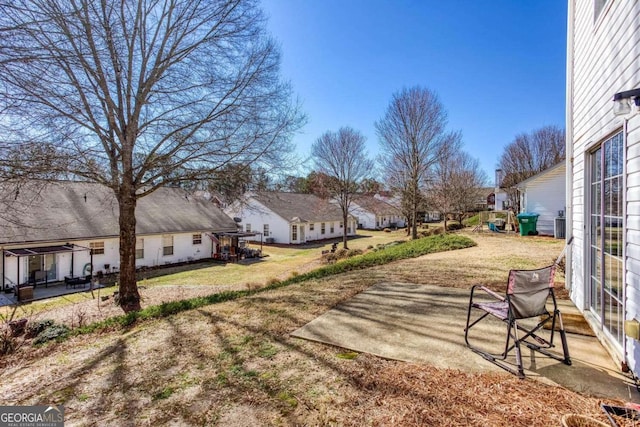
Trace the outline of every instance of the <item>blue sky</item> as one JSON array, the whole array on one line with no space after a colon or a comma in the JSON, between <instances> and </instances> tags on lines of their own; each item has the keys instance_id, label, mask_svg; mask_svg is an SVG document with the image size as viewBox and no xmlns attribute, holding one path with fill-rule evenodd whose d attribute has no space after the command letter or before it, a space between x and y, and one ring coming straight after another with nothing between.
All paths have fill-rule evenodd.
<instances>
[{"instance_id":1,"label":"blue sky","mask_svg":"<svg viewBox=\"0 0 640 427\"><path fill-rule=\"evenodd\" d=\"M268 28L282 48L282 76L291 82L310 121L293 140L301 157L309 158L311 144L324 132L348 125L360 131L366 136L371 157L378 155L379 144L373 123L382 117L393 93L405 87L419 85L435 91L448 112L449 129L462 131L465 150L478 159L492 183L496 165L504 147L518 134L551 124L564 128L565 116L566 0L448 0L444 1L374 0L263 0L263 8L269 19Z\"/></svg>"}]
</instances>

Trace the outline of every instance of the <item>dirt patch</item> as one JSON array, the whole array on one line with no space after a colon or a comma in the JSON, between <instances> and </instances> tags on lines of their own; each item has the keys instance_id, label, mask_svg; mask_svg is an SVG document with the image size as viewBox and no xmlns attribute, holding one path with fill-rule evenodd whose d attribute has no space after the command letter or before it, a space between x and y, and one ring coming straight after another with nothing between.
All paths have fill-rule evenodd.
<instances>
[{"instance_id":1,"label":"dirt patch","mask_svg":"<svg viewBox=\"0 0 640 427\"><path fill-rule=\"evenodd\" d=\"M40 348L29 347L3 362L0 389L4 404L64 403L69 425L310 425L390 425L505 426L559 425L563 413L583 413L605 421L600 412L599 399L503 374L470 374L456 370L385 360L361 353L354 358L342 357L345 350L289 337L289 333L383 278L403 277L398 281L423 283L430 280L445 286L466 286L479 281L499 284L506 279L506 271L523 263L549 263L562 249L562 242L539 239L474 236L480 247L397 262L385 267L349 273L319 281L310 281L230 302L215 305L135 326L129 330L84 336Z\"/></svg>"}]
</instances>

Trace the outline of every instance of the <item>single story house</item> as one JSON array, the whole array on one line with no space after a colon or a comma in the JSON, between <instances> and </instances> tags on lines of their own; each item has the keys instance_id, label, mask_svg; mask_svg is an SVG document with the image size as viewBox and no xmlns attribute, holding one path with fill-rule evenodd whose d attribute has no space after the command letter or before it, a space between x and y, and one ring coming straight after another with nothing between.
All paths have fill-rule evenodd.
<instances>
[{"instance_id":1,"label":"single story house","mask_svg":"<svg viewBox=\"0 0 640 427\"><path fill-rule=\"evenodd\" d=\"M363 195L357 195L353 200L350 207L350 213L357 218L358 228L369 229L381 229L394 226L399 227L405 227L405 222L401 212L398 208L388 203L373 196Z\"/></svg>"},{"instance_id":2,"label":"single story house","mask_svg":"<svg viewBox=\"0 0 640 427\"><path fill-rule=\"evenodd\" d=\"M519 191L520 197L520 212L535 213L539 215L537 221L536 228L539 234L548 235L555 235L564 237L564 233L560 230L556 230L556 226L564 228L564 218L560 221L556 221L557 218L564 217L566 206L565 190L566 186L566 166L564 161L563 161L521 182L516 186Z\"/></svg>"},{"instance_id":3,"label":"single story house","mask_svg":"<svg viewBox=\"0 0 640 427\"><path fill-rule=\"evenodd\" d=\"M15 191L11 205L0 217L0 275L3 289L29 281L48 282L62 280L67 276L79 276L92 273L117 271L119 267L119 244L118 205L112 190L100 184L70 181L54 181L41 188L34 181L17 189L1 188L5 193ZM190 196L184 190L177 188L161 188L138 200L136 215L136 263L138 267L170 264L212 257L216 249L214 233L237 232L236 223L213 204Z\"/></svg>"},{"instance_id":4,"label":"single story house","mask_svg":"<svg viewBox=\"0 0 640 427\"><path fill-rule=\"evenodd\" d=\"M637 376L640 372L640 108L640 60L640 2L604 0L584 1L568 0L566 124L567 236L572 242L566 261L566 279L571 298L583 314L600 340L623 370L630 370Z\"/></svg>"},{"instance_id":5,"label":"single story house","mask_svg":"<svg viewBox=\"0 0 640 427\"><path fill-rule=\"evenodd\" d=\"M352 236L356 234L356 219L350 215L346 224L343 223L342 212L338 205L329 201L310 194L279 192L249 192L241 199L229 205L225 210L228 215L239 220L239 225L244 232L261 232L265 243L294 244L301 244L307 242L342 237L344 228L347 228L347 235Z\"/></svg>"}]
</instances>

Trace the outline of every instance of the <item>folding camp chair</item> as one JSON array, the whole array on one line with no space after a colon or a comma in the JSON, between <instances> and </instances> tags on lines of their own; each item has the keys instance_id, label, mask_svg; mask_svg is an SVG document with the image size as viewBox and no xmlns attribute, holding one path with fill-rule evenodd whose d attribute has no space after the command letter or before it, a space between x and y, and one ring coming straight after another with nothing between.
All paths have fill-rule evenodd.
<instances>
[{"instance_id":1,"label":"folding camp chair","mask_svg":"<svg viewBox=\"0 0 640 427\"><path fill-rule=\"evenodd\" d=\"M571 366L571 364L562 317L557 305L553 287L556 264L535 270L510 270L506 295L502 296L481 285L472 286L465 331L465 341L468 347L489 361L521 378L525 378L521 352L522 345ZM495 354L469 343L469 330L490 315L502 321L506 326L506 342L503 353ZM552 347L557 325L563 348L563 358L548 351ZM552 322L548 340L541 337L539 332L548 322ZM508 355L514 348L517 368L513 369L511 365L505 362ZM531 327L531 321L522 323L523 319L537 319L535 326ZM474 321L471 321L472 312L479 313ZM491 301L487 302L487 298L481 298L480 295L490 297ZM476 296L476 290L483 291ZM553 307L549 312L547 304Z\"/></svg>"}]
</instances>

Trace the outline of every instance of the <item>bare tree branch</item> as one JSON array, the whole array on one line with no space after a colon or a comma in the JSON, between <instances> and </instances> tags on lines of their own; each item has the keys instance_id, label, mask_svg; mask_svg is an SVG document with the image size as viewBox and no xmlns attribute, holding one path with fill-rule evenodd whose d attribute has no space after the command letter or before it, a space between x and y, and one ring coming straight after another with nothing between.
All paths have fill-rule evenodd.
<instances>
[{"instance_id":1,"label":"bare tree branch","mask_svg":"<svg viewBox=\"0 0 640 427\"><path fill-rule=\"evenodd\" d=\"M455 135L446 132L447 114L434 91L419 87L413 87L394 94L385 114L375 125L381 146L380 162L387 176L402 192L404 205L408 207L412 238L417 238L418 211L423 198L421 191L426 186L431 170L436 163L442 151Z\"/></svg>"},{"instance_id":2,"label":"bare tree branch","mask_svg":"<svg viewBox=\"0 0 640 427\"><path fill-rule=\"evenodd\" d=\"M518 134L513 141L506 146L500 158L499 167L502 171L503 177L502 181L495 184L506 189L512 206L517 206L519 201L515 185L524 180L564 160L565 156L565 131L555 126L546 126L528 133Z\"/></svg>"},{"instance_id":3,"label":"bare tree branch","mask_svg":"<svg viewBox=\"0 0 640 427\"><path fill-rule=\"evenodd\" d=\"M369 176L373 168L373 162L367 156L365 149L365 137L359 132L349 127L342 127L336 132L328 131L321 135L312 146L312 153L317 171L331 178L324 183L330 195L336 200L342 211L343 223L343 247L347 250L348 220L350 206L362 180Z\"/></svg>"},{"instance_id":4,"label":"bare tree branch","mask_svg":"<svg viewBox=\"0 0 640 427\"><path fill-rule=\"evenodd\" d=\"M227 166L241 164L264 168L286 165L291 136L305 121L293 99L290 85L279 78L280 52L265 30L265 20L256 0L122 0L72 0L64 2L44 0L16 0L0 2L0 121L0 177L6 179L28 175L37 178L68 177L101 183L113 190L120 206L121 299L124 310L140 308L135 278L135 209L137 200L162 186L213 177Z\"/></svg>"}]
</instances>

